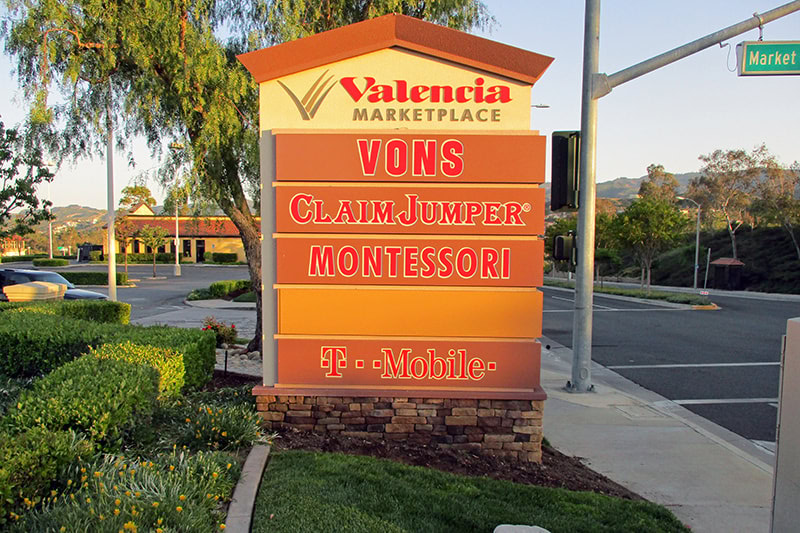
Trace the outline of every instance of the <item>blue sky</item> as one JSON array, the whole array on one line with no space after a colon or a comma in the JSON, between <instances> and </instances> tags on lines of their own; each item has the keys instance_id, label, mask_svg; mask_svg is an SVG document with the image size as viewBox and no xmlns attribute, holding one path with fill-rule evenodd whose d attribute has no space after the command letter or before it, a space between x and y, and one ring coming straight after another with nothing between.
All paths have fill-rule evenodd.
<instances>
[{"instance_id":1,"label":"blue sky","mask_svg":"<svg viewBox=\"0 0 800 533\"><path fill-rule=\"evenodd\" d=\"M743 40L758 40L758 29L730 40L731 47L713 47L618 87L599 101L597 181L645 175L647 165L658 162L674 173L697 171L701 165L697 157L717 149L752 148L763 143L786 164L800 159L800 76L738 78L735 72L735 44ZM553 64L533 90L533 103L551 106L545 109L533 109L532 127L549 136L555 130L580 129L580 108L584 2L577 0L487 0L487 5L498 22L485 37L556 58ZM786 0L672 0L668 2L607 0L602 4L600 38L600 71L609 74L713 32L783 4ZM55 205L79 204L100 208L106 207L106 177L104 160L87 160L62 167L51 187ZM0 55L0 70L7 76L0 107L0 119L8 127L22 120L22 105L15 80L7 80L11 67L7 57ZM129 168L122 153L115 156L115 197L141 170L154 166L143 146L136 150L137 168ZM800 40L800 12L764 26L764 40ZM155 183L149 185L159 201L164 194Z\"/></svg>"}]
</instances>

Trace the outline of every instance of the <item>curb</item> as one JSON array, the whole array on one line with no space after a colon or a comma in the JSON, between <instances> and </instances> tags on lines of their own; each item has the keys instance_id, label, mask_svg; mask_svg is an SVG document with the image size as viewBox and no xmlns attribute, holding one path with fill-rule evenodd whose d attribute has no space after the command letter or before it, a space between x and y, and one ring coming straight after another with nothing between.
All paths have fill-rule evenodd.
<instances>
[{"instance_id":1,"label":"curb","mask_svg":"<svg viewBox=\"0 0 800 533\"><path fill-rule=\"evenodd\" d=\"M713 303L712 304L706 305L693 305L692 308L694 310L719 310L722 308L717 305Z\"/></svg>"},{"instance_id":2,"label":"curb","mask_svg":"<svg viewBox=\"0 0 800 533\"><path fill-rule=\"evenodd\" d=\"M250 533L255 502L263 473L267 464L271 447L267 445L255 445L251 450L244 464L240 478L234 490L228 510L227 518L225 524L225 529L231 533Z\"/></svg>"}]
</instances>

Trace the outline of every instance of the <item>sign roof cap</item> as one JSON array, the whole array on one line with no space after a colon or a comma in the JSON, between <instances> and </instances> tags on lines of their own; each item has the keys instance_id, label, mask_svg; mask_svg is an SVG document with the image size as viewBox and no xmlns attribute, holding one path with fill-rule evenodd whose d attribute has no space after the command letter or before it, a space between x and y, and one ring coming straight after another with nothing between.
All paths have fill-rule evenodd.
<instances>
[{"instance_id":1,"label":"sign roof cap","mask_svg":"<svg viewBox=\"0 0 800 533\"><path fill-rule=\"evenodd\" d=\"M553 58L518 48L404 15L389 14L270 47L242 54L237 57L259 83L387 48L401 48L478 69L526 83L533 84L537 81L552 62Z\"/></svg>"}]
</instances>

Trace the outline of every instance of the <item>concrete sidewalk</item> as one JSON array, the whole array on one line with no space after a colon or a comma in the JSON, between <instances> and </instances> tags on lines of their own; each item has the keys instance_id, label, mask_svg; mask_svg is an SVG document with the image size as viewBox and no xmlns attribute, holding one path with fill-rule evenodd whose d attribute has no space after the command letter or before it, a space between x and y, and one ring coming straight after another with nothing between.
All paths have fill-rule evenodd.
<instances>
[{"instance_id":1,"label":"concrete sidewalk","mask_svg":"<svg viewBox=\"0 0 800 533\"><path fill-rule=\"evenodd\" d=\"M542 337L542 385L548 394L543 423L544 434L552 445L564 453L582 458L590 467L648 499L669 508L695 532L766 532L769 528L771 507L773 455L743 438L725 429L595 363L592 368L592 380L596 392L581 394L567 393L564 387L571 374L572 350ZM142 324L162 323L183 327L199 327L204 317L210 315L227 322L234 322L243 334L253 333L255 324L255 307L217 300L200 302L187 302L191 307L137 321Z\"/></svg>"},{"instance_id":2,"label":"concrete sidewalk","mask_svg":"<svg viewBox=\"0 0 800 533\"><path fill-rule=\"evenodd\" d=\"M596 392L581 394L567 393L564 387L571 374L572 350L542 337L542 385L548 394L543 421L544 434L553 446L564 453L583 458L590 467L646 498L669 508L695 532L765 532L769 530L772 490L773 456L744 438L717 425L597 364L593 364L591 377Z\"/></svg>"}]
</instances>

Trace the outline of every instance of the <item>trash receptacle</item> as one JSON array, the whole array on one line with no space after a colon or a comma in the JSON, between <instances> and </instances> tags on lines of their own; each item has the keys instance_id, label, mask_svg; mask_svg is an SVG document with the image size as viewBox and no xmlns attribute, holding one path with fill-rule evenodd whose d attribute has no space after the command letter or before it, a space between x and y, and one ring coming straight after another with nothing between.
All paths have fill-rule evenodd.
<instances>
[{"instance_id":1,"label":"trash receptacle","mask_svg":"<svg viewBox=\"0 0 800 533\"><path fill-rule=\"evenodd\" d=\"M742 275L744 263L734 258L720 258L710 263L714 266L714 275L713 288L725 290L742 290Z\"/></svg>"}]
</instances>

